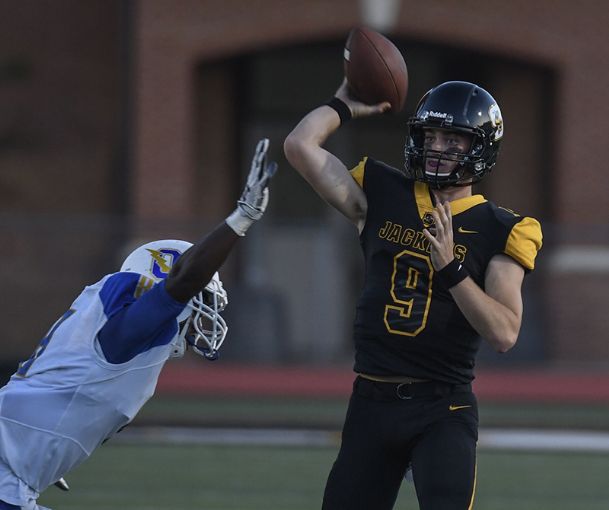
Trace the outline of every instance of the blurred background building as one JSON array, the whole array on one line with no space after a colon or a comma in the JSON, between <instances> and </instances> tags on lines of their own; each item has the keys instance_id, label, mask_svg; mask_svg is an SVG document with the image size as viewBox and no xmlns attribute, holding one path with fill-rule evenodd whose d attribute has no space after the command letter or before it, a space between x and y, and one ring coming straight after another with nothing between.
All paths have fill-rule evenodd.
<instances>
[{"instance_id":1,"label":"blurred background building","mask_svg":"<svg viewBox=\"0 0 609 510\"><path fill-rule=\"evenodd\" d=\"M82 287L117 269L126 253L138 243L157 238L198 238L233 210L257 139L266 135L272 142L271 157L280 162L268 214L231 256L222 273L229 295L230 332L223 354L225 360L251 363L349 365L352 357L351 324L363 274L356 229L321 201L284 159L282 141L303 114L329 99L342 80L342 47L351 27L364 24L382 31L401 48L410 71L410 91L404 112L350 123L332 137L327 146L353 166L366 154L401 168L406 121L421 95L438 82L454 79L477 82L492 93L502 108L506 131L498 167L478 190L496 203L542 220L545 240L536 271L525 280L525 321L518 345L507 357L484 350L479 363L598 370L609 369L609 176L606 153L609 129L609 31L609 3L599 0L430 1L391 0L0 0L0 131L1 361L5 373L13 372L17 361L28 357L55 318L62 314Z\"/></svg>"}]
</instances>

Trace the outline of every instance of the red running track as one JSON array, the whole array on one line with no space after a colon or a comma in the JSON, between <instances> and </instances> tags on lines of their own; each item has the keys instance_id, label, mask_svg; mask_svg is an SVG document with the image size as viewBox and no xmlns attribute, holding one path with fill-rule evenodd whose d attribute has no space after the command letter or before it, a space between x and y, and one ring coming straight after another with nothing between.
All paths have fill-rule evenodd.
<instances>
[{"instance_id":1,"label":"red running track","mask_svg":"<svg viewBox=\"0 0 609 510\"><path fill-rule=\"evenodd\" d=\"M345 397L349 395L354 375L350 368L325 368L298 366L261 366L203 362L190 363L186 360L168 363L163 370L157 388L158 393L177 393L186 395L215 396L276 396L299 397ZM531 401L609 403L609 371L596 373L571 372L542 369L479 370L473 386L478 398L489 401Z\"/></svg>"}]
</instances>

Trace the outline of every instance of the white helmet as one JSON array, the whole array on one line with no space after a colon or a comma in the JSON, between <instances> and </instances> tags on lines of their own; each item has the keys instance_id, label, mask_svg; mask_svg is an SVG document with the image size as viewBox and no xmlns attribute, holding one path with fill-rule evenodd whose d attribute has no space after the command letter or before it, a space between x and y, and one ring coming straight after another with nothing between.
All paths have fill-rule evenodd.
<instances>
[{"instance_id":1,"label":"white helmet","mask_svg":"<svg viewBox=\"0 0 609 510\"><path fill-rule=\"evenodd\" d=\"M208 359L216 359L218 350L224 341L228 328L225 321L220 314L228 303L227 295L217 271L205 288L191 299L187 304L184 310L177 318L179 325L179 331L176 339L173 343L173 357L179 357L183 355L186 347L186 342L192 346L194 351ZM166 278L177 260L192 244L188 242L179 240L161 240L151 242L138 247L126 258L121 267L120 272L133 272L144 276L157 283Z\"/></svg>"}]
</instances>

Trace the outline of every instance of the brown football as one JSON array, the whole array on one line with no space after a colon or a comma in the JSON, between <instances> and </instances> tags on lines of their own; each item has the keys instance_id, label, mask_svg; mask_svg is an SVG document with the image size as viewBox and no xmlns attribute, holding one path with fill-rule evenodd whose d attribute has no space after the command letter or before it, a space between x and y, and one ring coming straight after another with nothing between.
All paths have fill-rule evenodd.
<instances>
[{"instance_id":1,"label":"brown football","mask_svg":"<svg viewBox=\"0 0 609 510\"><path fill-rule=\"evenodd\" d=\"M347 80L352 92L358 99L367 104L375 104L386 101L392 104L391 112L397 113L402 110L406 98L408 86L408 77L407 66L401 53L391 41L379 33L364 27L359 27L351 30L346 42L344 50L344 69Z\"/></svg>"}]
</instances>

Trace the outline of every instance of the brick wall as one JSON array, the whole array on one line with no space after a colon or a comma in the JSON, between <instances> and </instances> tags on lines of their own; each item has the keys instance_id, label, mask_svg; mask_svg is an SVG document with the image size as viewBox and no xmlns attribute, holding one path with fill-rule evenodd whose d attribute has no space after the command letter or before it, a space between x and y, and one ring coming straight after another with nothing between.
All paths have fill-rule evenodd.
<instances>
[{"instance_id":1,"label":"brick wall","mask_svg":"<svg viewBox=\"0 0 609 510\"><path fill-rule=\"evenodd\" d=\"M127 2L103 0L58 0L51 2L24 0L0 5L0 235L6 256L2 276L9 299L0 318L8 358L28 352L81 285L114 268L124 239L156 237L160 232L197 233L232 207L238 173L233 167L238 159L220 144L224 134L240 130L229 119L234 108L224 74L198 75L198 64L299 43L342 39L353 25L364 23L360 2L349 0L257 0L151 0ZM540 262L548 355L555 361L609 362L606 339L609 278L609 226L609 181L604 152L609 124L609 69L602 60L609 44L609 8L605 2L573 3L565 0L465 1L456 2L403 0L388 35L442 45L447 53L453 48L469 49L551 70L552 90L527 90L527 81L506 72L504 87L498 87L511 112L518 111L518 118L535 123L536 137L519 137L517 150L531 154L543 149L550 165L542 188L528 186L527 180L499 176L487 192L505 199L506 205L544 204L535 211L546 224L546 244ZM531 117L519 99L534 92L536 100L548 100L551 113L548 119ZM197 98L199 80L206 79L219 98ZM200 122L219 128L205 143L200 143ZM598 256L582 268L579 261L593 249ZM502 164L519 160L504 154ZM205 203L209 218L200 218ZM35 312L28 304L37 299Z\"/></svg>"}]
</instances>

